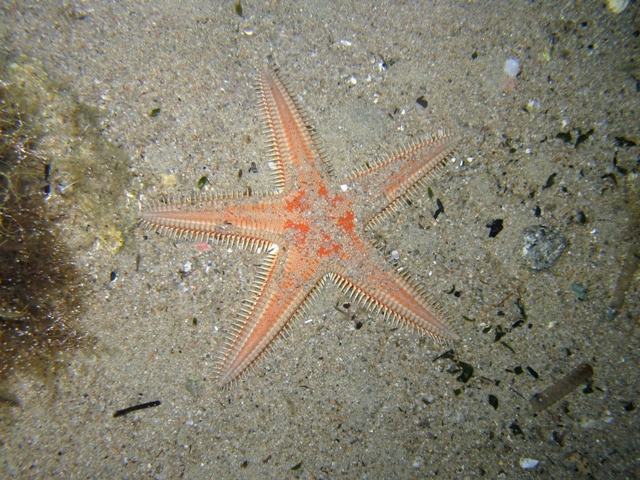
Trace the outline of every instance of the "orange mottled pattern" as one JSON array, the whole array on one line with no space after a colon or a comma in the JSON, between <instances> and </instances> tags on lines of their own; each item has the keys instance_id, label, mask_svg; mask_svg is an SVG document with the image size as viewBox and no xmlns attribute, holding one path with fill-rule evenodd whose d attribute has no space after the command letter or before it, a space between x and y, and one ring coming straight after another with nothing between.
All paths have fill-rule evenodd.
<instances>
[{"instance_id":1,"label":"orange mottled pattern","mask_svg":"<svg viewBox=\"0 0 640 480\"><path fill-rule=\"evenodd\" d=\"M249 193L158 204L141 213L142 224L159 232L188 237L200 242L232 244L264 253L265 259L258 272L248 302L235 323L219 357L219 382L224 385L234 381L259 359L303 310L321 286L330 280L354 300L379 313L384 318L403 322L438 340L451 341L458 338L445 314L423 295L420 288L390 265L379 250L372 245L366 234L366 229L392 213L401 198L413 190L451 155L458 140L456 135L444 133L414 144L385 159L358 169L346 182L339 182L331 176L329 165L317 147L298 107L277 72L266 69L261 72L258 89L268 138L270 159L275 170L274 191L262 196Z\"/></svg>"}]
</instances>

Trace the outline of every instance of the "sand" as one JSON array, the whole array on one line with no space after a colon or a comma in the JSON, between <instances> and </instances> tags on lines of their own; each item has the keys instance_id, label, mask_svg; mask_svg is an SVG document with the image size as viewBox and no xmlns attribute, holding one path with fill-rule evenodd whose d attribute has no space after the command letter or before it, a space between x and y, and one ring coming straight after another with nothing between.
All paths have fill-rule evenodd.
<instances>
[{"instance_id":1,"label":"sand","mask_svg":"<svg viewBox=\"0 0 640 480\"><path fill-rule=\"evenodd\" d=\"M0 21L4 47L15 59L22 53L57 83L56 96L94 110L93 126L125 161L123 168L111 168L115 156L93 155L103 174L78 180L93 190L104 214L97 218L58 188L65 180L64 150L51 155L57 168L51 204L76 214L58 220L55 231L65 231L84 281L82 314L74 326L86 339L43 376L20 367L4 384L21 403L1 406L0 469L4 478L494 478L637 478L640 474L637 398L640 300L638 279L633 280L621 313L612 319L608 307L630 246L638 242L639 146L620 146L619 136L640 145L640 92L629 66L638 64L638 3L616 16L596 1L558 2L244 2L242 19L231 2L74 2L48 2L4 4ZM379 233L453 318L462 340L448 348L361 311L342 313L336 306L345 302L336 289L328 288L291 335L240 381L224 391L216 386L213 367L223 336L247 291L260 256L221 248L199 253L191 242L173 240L135 227L139 206L162 196L196 194L198 179L207 174L209 192L266 186L268 170L253 87L258 70L268 63L277 63L318 132L319 139L340 176L360 163L437 129L455 129L464 138L456 156L432 183L433 199L425 193ZM522 259L522 231L533 225L544 225L562 233L568 246L551 268L534 272ZM583 385L534 417L528 410L529 400L582 363L589 362L595 371L589 394ZM116 410L157 399L161 405L114 418ZM518 58L522 72L513 80L503 71L506 59ZM86 225L102 218L102 236L87 237ZM487 224L502 218L504 229L491 239ZM458 368L473 366L473 376L463 384ZM526 471L520 464L524 458L540 462ZM593 133L576 147L576 138L592 129ZM437 198L445 210L434 220ZM560 132L572 134L571 143L555 136ZM453 356L435 359L452 348Z\"/></svg>"}]
</instances>

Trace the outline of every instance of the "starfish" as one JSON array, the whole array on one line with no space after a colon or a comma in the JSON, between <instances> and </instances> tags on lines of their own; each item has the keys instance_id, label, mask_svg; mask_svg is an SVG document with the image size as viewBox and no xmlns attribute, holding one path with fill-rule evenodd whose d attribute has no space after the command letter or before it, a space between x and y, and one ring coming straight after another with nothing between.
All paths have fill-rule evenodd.
<instances>
[{"instance_id":1,"label":"starfish","mask_svg":"<svg viewBox=\"0 0 640 480\"><path fill-rule=\"evenodd\" d=\"M447 315L426 296L424 291L406 272L391 265L380 247L370 240L371 232L382 222L392 217L399 207L411 200L434 173L452 154L459 138L456 134L443 132L413 143L390 155L372 160L356 169L342 183L335 180L329 161L316 144L315 134L277 70L262 69L256 88L260 98L265 132L267 136L273 188L263 194L247 191L231 194L203 195L175 202L159 201L141 213L141 224L160 233L202 242L242 248L265 255L247 298L227 338L217 366L218 382L224 386L236 380L255 364L303 313L325 284L333 283L354 302L388 320L404 323L438 341L449 342L459 339Z\"/></svg>"}]
</instances>

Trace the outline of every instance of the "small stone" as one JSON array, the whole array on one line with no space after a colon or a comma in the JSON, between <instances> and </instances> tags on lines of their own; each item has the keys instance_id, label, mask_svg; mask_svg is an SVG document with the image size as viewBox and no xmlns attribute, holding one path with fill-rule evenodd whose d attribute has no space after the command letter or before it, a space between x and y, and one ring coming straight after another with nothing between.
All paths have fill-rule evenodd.
<instances>
[{"instance_id":1,"label":"small stone","mask_svg":"<svg viewBox=\"0 0 640 480\"><path fill-rule=\"evenodd\" d=\"M522 253L524 260L529 267L535 270L541 270L549 268L557 261L567 245L566 241L562 234L545 226L544 225L527 227L523 232L523 251Z\"/></svg>"}]
</instances>

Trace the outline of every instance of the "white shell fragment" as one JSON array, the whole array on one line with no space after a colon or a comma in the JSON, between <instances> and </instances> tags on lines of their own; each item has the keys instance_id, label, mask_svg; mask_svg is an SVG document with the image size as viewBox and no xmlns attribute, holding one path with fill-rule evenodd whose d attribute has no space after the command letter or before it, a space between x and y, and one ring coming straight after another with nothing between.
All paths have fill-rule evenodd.
<instances>
[{"instance_id":1,"label":"white shell fragment","mask_svg":"<svg viewBox=\"0 0 640 480\"><path fill-rule=\"evenodd\" d=\"M504 70L507 75L511 77L516 77L520 71L520 63L518 59L516 58L510 58L508 59L507 59L504 66Z\"/></svg>"},{"instance_id":2,"label":"white shell fragment","mask_svg":"<svg viewBox=\"0 0 640 480\"><path fill-rule=\"evenodd\" d=\"M607 6L609 10L616 14L619 14L626 9L630 2L630 0L607 0Z\"/></svg>"},{"instance_id":3,"label":"white shell fragment","mask_svg":"<svg viewBox=\"0 0 640 480\"><path fill-rule=\"evenodd\" d=\"M539 463L539 461L534 459L526 458L522 458L519 462L521 467L524 469L531 469L536 467Z\"/></svg>"}]
</instances>

